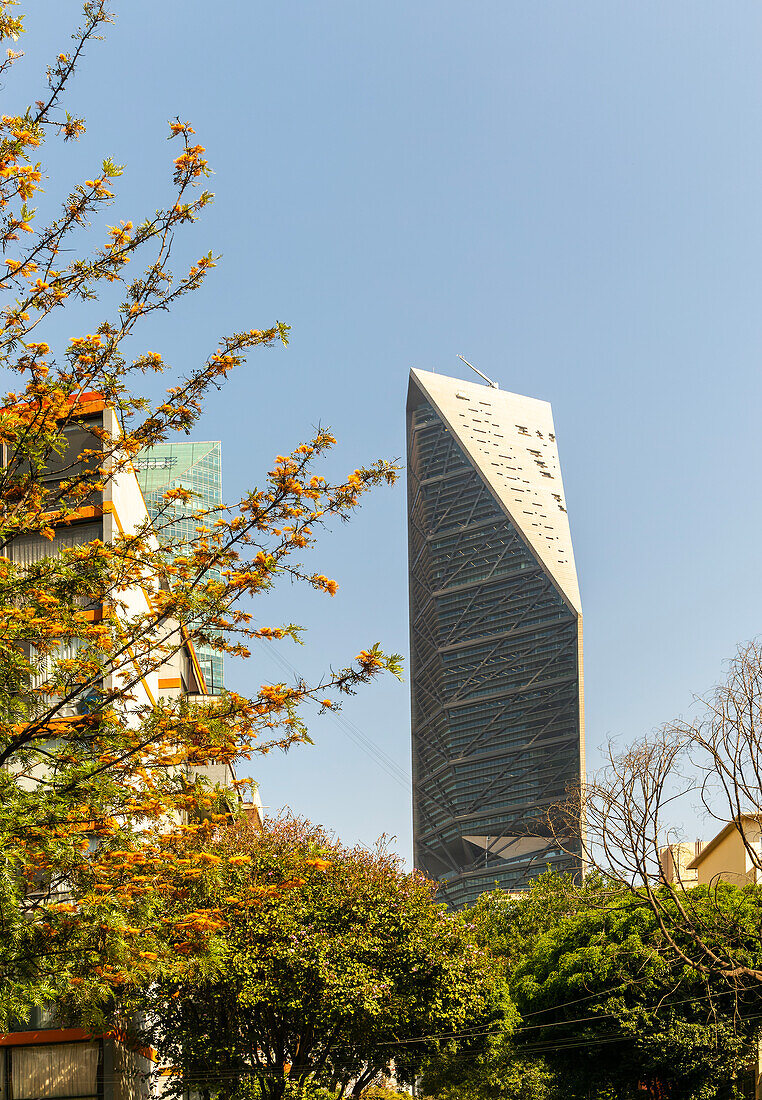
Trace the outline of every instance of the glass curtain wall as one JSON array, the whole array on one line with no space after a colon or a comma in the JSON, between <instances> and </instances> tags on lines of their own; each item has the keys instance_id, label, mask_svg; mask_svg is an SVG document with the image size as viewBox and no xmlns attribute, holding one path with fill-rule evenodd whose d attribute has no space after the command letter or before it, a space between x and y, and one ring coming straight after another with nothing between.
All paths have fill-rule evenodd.
<instances>
[{"instance_id":1,"label":"glass curtain wall","mask_svg":"<svg viewBox=\"0 0 762 1100\"><path fill-rule=\"evenodd\" d=\"M222 506L222 478L221 445L219 441L201 442L176 442L163 444L147 449L137 457L134 464L147 509L152 519L157 521L157 536L161 542L169 543L179 539L191 541L197 538L196 528L200 522L193 517L193 512L201 508L218 508ZM209 692L218 693L223 690L223 656L202 642L194 646ZM168 509L162 496L169 488L183 487L195 495L187 505L177 502Z\"/></svg>"}]
</instances>

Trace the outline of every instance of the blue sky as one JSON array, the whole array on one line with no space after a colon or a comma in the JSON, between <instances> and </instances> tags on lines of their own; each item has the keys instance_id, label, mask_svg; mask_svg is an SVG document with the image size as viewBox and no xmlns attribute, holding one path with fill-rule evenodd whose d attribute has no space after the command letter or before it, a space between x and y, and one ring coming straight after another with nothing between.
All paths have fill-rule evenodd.
<instances>
[{"instance_id":1,"label":"blue sky","mask_svg":"<svg viewBox=\"0 0 762 1100\"><path fill-rule=\"evenodd\" d=\"M172 147L164 142L169 117L190 118L215 170L216 205L178 248L178 258L212 248L224 256L206 290L152 327L145 341L183 369L206 355L222 332L284 320L294 328L289 349L263 352L211 399L199 435L223 440L226 494L233 499L260 479L271 457L303 439L317 422L331 426L340 442L330 466L338 472L379 456L402 457L407 370L412 366L463 376L459 352L508 389L553 403L585 613L588 757L594 766L608 738L630 739L687 709L721 674L723 661L762 625L759 488L762 331L762 10L757 3L557 2L514 0L291 0L274 5L237 0L128 0L105 41L90 48L69 107L88 116L88 134L49 162L59 182L89 176L104 154L127 165L113 217L137 220L167 197ZM315 744L255 764L264 801L273 811L285 803L354 841L389 833L407 857L410 839L409 746L408 685L385 681L346 702L342 717L397 765L383 769L330 717L313 721ZM404 486L376 493L350 525L325 538L314 563L342 584L334 601L287 588L267 608L272 619L293 619L308 627L305 648L282 651L306 675L343 662L372 641L408 653ZM4 89L4 111L39 95L35 78L44 60L64 47L78 9L66 0L38 0L27 18L26 60ZM269 653L258 650L248 665L230 672L231 685L244 689L280 675ZM86 313L85 332L99 319Z\"/></svg>"}]
</instances>

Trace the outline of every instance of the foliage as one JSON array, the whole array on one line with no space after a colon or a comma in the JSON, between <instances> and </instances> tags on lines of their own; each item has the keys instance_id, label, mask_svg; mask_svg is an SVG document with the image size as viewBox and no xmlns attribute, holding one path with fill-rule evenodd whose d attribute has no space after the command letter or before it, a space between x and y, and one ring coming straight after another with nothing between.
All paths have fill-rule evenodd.
<instances>
[{"instance_id":1,"label":"foliage","mask_svg":"<svg viewBox=\"0 0 762 1100\"><path fill-rule=\"evenodd\" d=\"M362 1100L400 1100L400 1097L406 1098L411 1094L387 1084L372 1084L363 1089L362 1094Z\"/></svg>"},{"instance_id":2,"label":"foliage","mask_svg":"<svg viewBox=\"0 0 762 1100\"><path fill-rule=\"evenodd\" d=\"M188 901L224 915L219 973L177 983L170 979L157 988L152 1041L168 1063L183 1068L176 1090L203 1083L216 1097L234 1096L238 1081L253 1075L264 1098L280 1098L287 1087L321 1084L344 1091L352 1081L355 1095L394 1064L398 1079L410 1079L423 1056L437 1050L450 1033L496 1017L501 1007L494 1002L499 983L463 918L433 903L434 885L417 873L403 874L397 860L382 850L348 849L304 821L285 819L266 825L262 834L241 823L221 834L214 850L223 871L213 880L202 880Z\"/></svg>"},{"instance_id":3,"label":"foliage","mask_svg":"<svg viewBox=\"0 0 762 1100\"><path fill-rule=\"evenodd\" d=\"M426 1064L422 1080L424 1096L443 1100L541 1100L559 1100L563 1093L556 1075L550 1065L540 1056L522 1057L510 1037L510 1032L498 1032L475 1041L462 1040L452 1044L450 1051L432 1059Z\"/></svg>"},{"instance_id":4,"label":"foliage","mask_svg":"<svg viewBox=\"0 0 762 1100\"><path fill-rule=\"evenodd\" d=\"M523 1055L513 1033L522 1024L515 1006L514 1014L507 1028L500 1023L485 1033L460 1038L437 1057L429 1060L424 1066L423 1087L425 1095L447 1100L555 1100L557 1083L554 1071L541 1055ZM478 944L489 952L499 967L502 979L508 986L517 967L523 964L535 938L551 929L575 909L571 877L546 874L535 880L528 894L514 894L498 890L483 894L468 912Z\"/></svg>"},{"instance_id":5,"label":"foliage","mask_svg":"<svg viewBox=\"0 0 762 1100\"><path fill-rule=\"evenodd\" d=\"M663 937L678 960L703 972L711 982L720 979L742 991L751 986L762 988L762 969L749 958L756 946L748 940L748 930L720 905L705 905L697 913L681 882L670 882L660 856L665 846L685 840L683 831L674 827L681 814L692 815L697 797L718 828L732 821L747 876L752 881L761 879L762 859L759 836L762 807L762 644L755 640L739 646L721 682L692 709L691 717L668 722L624 749L610 744L606 765L572 797L561 816L563 822L586 820L586 861L647 900Z\"/></svg>"},{"instance_id":6,"label":"foliage","mask_svg":"<svg viewBox=\"0 0 762 1100\"><path fill-rule=\"evenodd\" d=\"M268 592L278 578L289 578L333 595L337 583L296 561L329 519L345 519L371 486L396 480L395 468L382 460L331 484L316 465L334 441L326 430L275 461L264 482L231 507L205 512L182 488L168 492L159 525L172 523L177 510L197 518L197 539L160 548L148 525L123 531L106 545L101 538L63 548L61 536L75 521L107 510L114 487L132 476L132 461L141 449L194 428L209 390L219 387L250 350L287 341L286 325L241 330L212 343L210 353L153 403L141 393L145 374L171 370L159 353L136 346L140 324L202 286L216 259L208 252L177 277L168 268L173 240L213 199L200 185L210 172L191 125L175 119L169 135L181 147L168 166L169 196L160 209L144 218L101 225L123 170L110 158L61 199L55 218L38 226L34 202L46 179L40 151L46 141L77 139L85 124L62 106L67 86L87 47L113 19L102 0L88 0L70 48L52 60L45 90L35 105L0 119L0 237L5 255L0 294L0 366L17 376L16 388L0 401L0 546L0 1011L0 1025L67 990L83 1006L148 981L161 960L181 958L189 939L182 920L168 929L164 913L205 871L203 843L219 823L219 796L188 771L212 763L233 767L253 754L306 738L302 707L311 702L324 709L384 670L398 671L398 661L373 645L317 683L270 684L195 706L183 699L148 701L140 685L188 647L187 626L216 649L246 658L250 639L299 639L295 624L267 625L252 608L252 599ZM102 310L103 319L57 348L55 335L72 306L72 328L85 308ZM15 42L24 29L12 0L0 0L0 38ZM49 541L49 555L27 565L15 550L40 539ZM198 847L185 864L178 864L178 844L190 830ZM0 66L4 82L23 54L10 48ZM200 925L208 939L221 924L208 913ZM99 409L105 421L87 421Z\"/></svg>"},{"instance_id":7,"label":"foliage","mask_svg":"<svg viewBox=\"0 0 762 1100\"><path fill-rule=\"evenodd\" d=\"M569 1097L629 1100L648 1095L680 1100L707 1100L720 1094L729 1096L756 1053L761 1003L755 991L742 995L722 982L710 983L699 971L676 960L645 899L600 878L591 878L580 888L567 879L549 874L540 879L525 899L514 899L498 893L482 898L472 912L480 937L493 943L504 962L512 995L523 1018L509 1042L487 1052L487 1058L464 1081L460 1066L439 1068L439 1095ZM690 904L698 911L720 904L729 916L759 930L762 890L727 886L712 900L702 887L691 892Z\"/></svg>"}]
</instances>

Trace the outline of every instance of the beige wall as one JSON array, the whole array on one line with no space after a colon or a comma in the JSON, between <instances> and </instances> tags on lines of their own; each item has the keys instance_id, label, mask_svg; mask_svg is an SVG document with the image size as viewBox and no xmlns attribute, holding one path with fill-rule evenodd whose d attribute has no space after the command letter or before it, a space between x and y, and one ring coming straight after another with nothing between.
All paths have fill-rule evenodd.
<instances>
[{"instance_id":1,"label":"beige wall","mask_svg":"<svg viewBox=\"0 0 762 1100\"><path fill-rule=\"evenodd\" d=\"M708 885L719 879L739 884L758 881L762 877L746 849L740 832L735 827L711 850L702 854L697 867L699 885ZM747 839L760 853L760 827L752 822L744 824L744 831Z\"/></svg>"},{"instance_id":2,"label":"beige wall","mask_svg":"<svg viewBox=\"0 0 762 1100\"><path fill-rule=\"evenodd\" d=\"M679 883L684 886L692 886L698 884L698 872L694 869L689 870L688 866L700 852L702 844L701 840L696 842L673 844L661 849L659 854L662 873L666 882L675 884Z\"/></svg>"},{"instance_id":3,"label":"beige wall","mask_svg":"<svg viewBox=\"0 0 762 1100\"><path fill-rule=\"evenodd\" d=\"M132 534L144 527L150 519L134 469L130 465L108 479L103 492L104 513L103 518L104 542L108 543L122 534ZM170 698L189 691L197 692L202 690L191 662L188 647L184 646L167 658L162 667L147 673L133 690L135 697L135 710L162 697ZM150 598L159 581L147 568L141 577L134 577L135 582L120 595L128 616L143 614L151 611ZM173 649L182 640L176 621L168 620L164 624L156 626L155 637L157 646L166 641ZM119 423L112 410L104 410L104 427L115 439L120 433ZM149 534L147 541L158 550L159 544L154 534Z\"/></svg>"}]
</instances>

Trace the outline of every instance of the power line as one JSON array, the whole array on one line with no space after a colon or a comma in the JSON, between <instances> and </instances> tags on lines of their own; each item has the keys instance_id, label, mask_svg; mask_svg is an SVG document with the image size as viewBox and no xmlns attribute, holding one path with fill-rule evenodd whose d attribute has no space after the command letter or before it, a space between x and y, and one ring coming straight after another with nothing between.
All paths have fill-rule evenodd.
<instances>
[{"instance_id":1,"label":"power line","mask_svg":"<svg viewBox=\"0 0 762 1100\"><path fill-rule=\"evenodd\" d=\"M465 1039L481 1037L506 1035L510 1037L535 1030L548 1029L608 1019L617 1018L620 1013L611 1012L595 1014L583 1017L522 1026L510 1032L488 1028L477 1028L465 1029L459 1032L439 1033L416 1037L408 1040L397 1040L385 1042L378 1045L384 1046L407 1045L441 1039ZM664 1008L669 1009L686 1004L699 1002L703 999L694 996L673 1001L662 1001L661 1004L649 1010L655 1013ZM618 989L633 984L629 981L611 990L607 990L591 996L607 997ZM539 1011L557 1011L576 1002L571 1001ZM742 1017L746 1020L762 1019L762 1014L750 1014ZM737 991L727 990L712 994L716 996L728 995Z\"/></svg>"},{"instance_id":2,"label":"power line","mask_svg":"<svg viewBox=\"0 0 762 1100\"><path fill-rule=\"evenodd\" d=\"M409 791L411 786L411 776L390 756L383 751L378 745L353 723L344 717L341 713L327 710L328 716L372 761L396 782ZM299 671L279 650L275 649L273 643L259 640L259 644L267 651L270 657L286 671L300 680L305 680Z\"/></svg>"},{"instance_id":3,"label":"power line","mask_svg":"<svg viewBox=\"0 0 762 1100\"><path fill-rule=\"evenodd\" d=\"M609 1035L596 1037L571 1036L554 1040L536 1042L518 1047L515 1053L520 1056L526 1054L562 1053L581 1048L591 1049L613 1044L633 1041L637 1039L637 1035ZM236 1070L222 1070L216 1073L204 1074L197 1072L172 1074L178 1080L188 1084L194 1084L235 1079L245 1075L267 1074L268 1068L246 1067ZM450 1060L474 1060L482 1056L472 1052L462 1052L448 1056ZM406 1042L422 1041L425 1039L467 1037L469 1033L461 1032L448 1035L433 1035ZM479 1033L472 1029L471 1037L476 1037L480 1034L504 1035L510 1040L520 1029L513 1032L488 1032ZM149 1073L130 1074L131 1078L138 1077L143 1079L153 1076L166 1076L160 1069ZM378 1045L382 1046L396 1046L405 1045L406 1041L402 1040ZM762 1019L762 1012L744 1017L747 1021ZM104 1080L118 1080L127 1075L104 1075ZM682 1001L672 1002L667 1007L684 1003L698 998L689 998ZM605 1015L585 1019L605 1019ZM569 1023L581 1021L565 1021Z\"/></svg>"}]
</instances>

